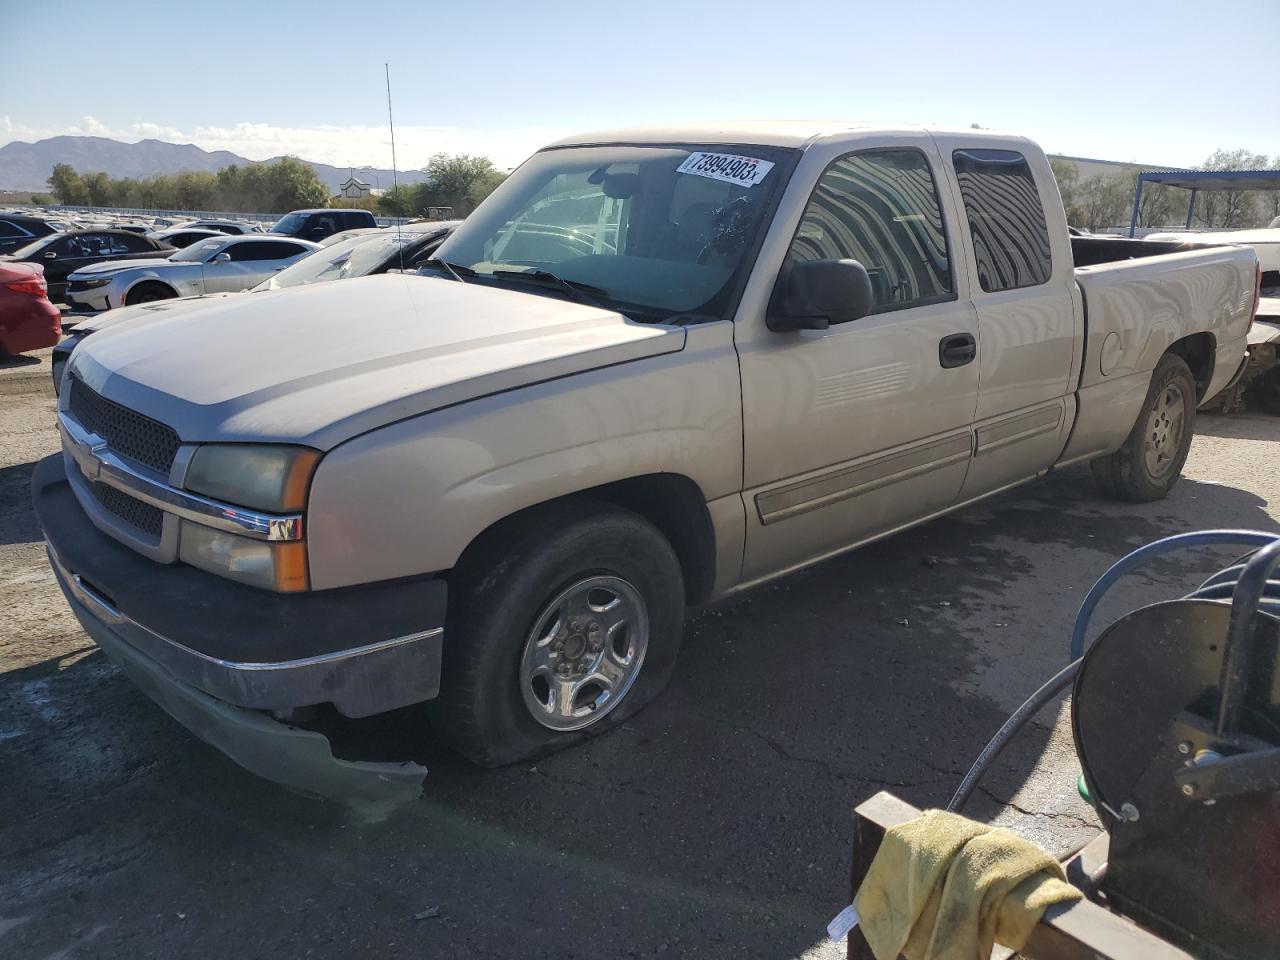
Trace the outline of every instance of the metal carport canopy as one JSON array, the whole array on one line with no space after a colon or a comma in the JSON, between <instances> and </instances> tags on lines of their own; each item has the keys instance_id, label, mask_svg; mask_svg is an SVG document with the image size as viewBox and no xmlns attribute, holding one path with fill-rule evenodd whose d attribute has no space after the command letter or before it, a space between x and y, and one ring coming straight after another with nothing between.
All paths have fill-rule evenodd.
<instances>
[{"instance_id":1,"label":"metal carport canopy","mask_svg":"<svg viewBox=\"0 0 1280 960\"><path fill-rule=\"evenodd\" d=\"M1145 171L1139 173L1137 183L1129 233L1130 237L1134 237L1143 186L1147 183L1157 183L1190 191L1187 218L1187 229L1191 226L1196 194L1201 191L1240 190L1258 190L1269 191L1280 190L1280 170L1181 170L1177 171Z\"/></svg>"}]
</instances>

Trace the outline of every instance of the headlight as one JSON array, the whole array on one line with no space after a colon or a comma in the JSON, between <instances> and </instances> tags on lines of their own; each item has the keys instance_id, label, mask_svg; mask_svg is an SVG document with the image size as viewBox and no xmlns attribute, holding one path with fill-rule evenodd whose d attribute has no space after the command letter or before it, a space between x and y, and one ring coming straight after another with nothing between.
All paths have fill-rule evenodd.
<instances>
[{"instance_id":1,"label":"headlight","mask_svg":"<svg viewBox=\"0 0 1280 960\"><path fill-rule=\"evenodd\" d=\"M105 286L112 282L109 277L104 279L82 280L71 281L84 288L95 288Z\"/></svg>"},{"instance_id":2,"label":"headlight","mask_svg":"<svg viewBox=\"0 0 1280 960\"><path fill-rule=\"evenodd\" d=\"M305 507L309 483L321 454L307 447L259 444L208 444L198 448L188 467L184 484L188 490L225 503L274 514L301 512ZM185 520L180 527L179 559L190 565L258 587L284 593L309 589L306 546L303 541L265 541L219 530Z\"/></svg>"},{"instance_id":3,"label":"headlight","mask_svg":"<svg viewBox=\"0 0 1280 960\"><path fill-rule=\"evenodd\" d=\"M272 513L296 512L304 509L311 476L320 457L319 452L306 447L259 444L206 444L196 451L186 472L185 487L194 492L232 504Z\"/></svg>"},{"instance_id":4,"label":"headlight","mask_svg":"<svg viewBox=\"0 0 1280 960\"><path fill-rule=\"evenodd\" d=\"M209 572L261 588L281 592L303 591L308 588L306 549L303 542L269 542L240 536L183 520L180 530L179 560Z\"/></svg>"}]
</instances>

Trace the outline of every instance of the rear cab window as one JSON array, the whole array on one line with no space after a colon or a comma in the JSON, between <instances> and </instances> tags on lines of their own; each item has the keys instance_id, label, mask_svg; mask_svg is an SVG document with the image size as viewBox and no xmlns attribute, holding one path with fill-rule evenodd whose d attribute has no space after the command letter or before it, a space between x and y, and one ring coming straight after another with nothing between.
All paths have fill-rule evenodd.
<instances>
[{"instance_id":1,"label":"rear cab window","mask_svg":"<svg viewBox=\"0 0 1280 960\"><path fill-rule=\"evenodd\" d=\"M953 162L972 239L979 282L983 291L989 293L1041 285L1048 281L1052 273L1052 260L1045 213L1039 192L1025 156L1016 150L964 148L953 151Z\"/></svg>"}]
</instances>

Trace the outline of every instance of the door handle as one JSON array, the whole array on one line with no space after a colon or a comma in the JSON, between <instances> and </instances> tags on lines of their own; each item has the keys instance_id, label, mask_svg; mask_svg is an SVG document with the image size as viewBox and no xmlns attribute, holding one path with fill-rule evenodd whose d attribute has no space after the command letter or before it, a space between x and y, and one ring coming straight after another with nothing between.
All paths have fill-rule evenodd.
<instances>
[{"instance_id":1,"label":"door handle","mask_svg":"<svg viewBox=\"0 0 1280 960\"><path fill-rule=\"evenodd\" d=\"M976 338L970 333L960 333L946 336L942 338L939 344L939 363L942 368L952 368L962 366L971 362L976 358L977 350Z\"/></svg>"}]
</instances>

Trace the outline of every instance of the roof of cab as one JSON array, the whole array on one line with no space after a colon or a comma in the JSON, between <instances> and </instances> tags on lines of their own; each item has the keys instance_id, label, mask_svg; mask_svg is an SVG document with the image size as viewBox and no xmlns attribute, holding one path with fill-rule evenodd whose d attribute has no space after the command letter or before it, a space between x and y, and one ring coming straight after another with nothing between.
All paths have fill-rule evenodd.
<instances>
[{"instance_id":1,"label":"roof of cab","mask_svg":"<svg viewBox=\"0 0 1280 960\"><path fill-rule=\"evenodd\" d=\"M973 129L958 131L929 130L921 125L851 121L725 121L703 123L606 129L566 137L549 145L555 147L620 143L719 143L730 144L739 143L783 147L802 148L817 140L837 135L873 132L896 133L950 133L969 135L979 138L1023 139L996 131Z\"/></svg>"}]
</instances>

